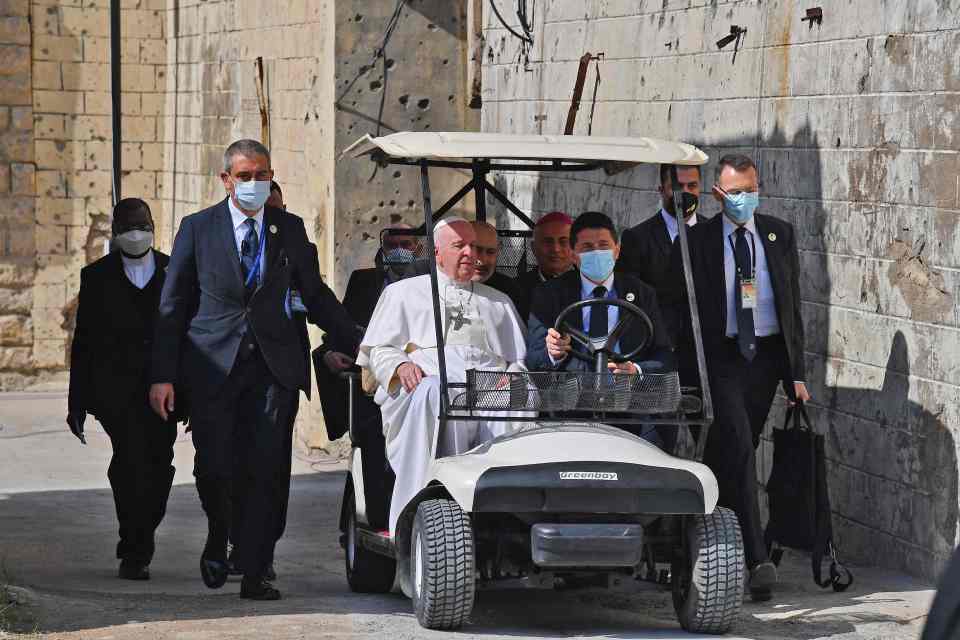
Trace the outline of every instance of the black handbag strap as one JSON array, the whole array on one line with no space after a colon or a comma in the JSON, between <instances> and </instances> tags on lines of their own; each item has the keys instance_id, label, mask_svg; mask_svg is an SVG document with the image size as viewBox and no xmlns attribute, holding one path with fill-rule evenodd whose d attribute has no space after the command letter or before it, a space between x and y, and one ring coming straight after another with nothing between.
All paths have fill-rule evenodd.
<instances>
[{"instance_id":1,"label":"black handbag strap","mask_svg":"<svg viewBox=\"0 0 960 640\"><path fill-rule=\"evenodd\" d=\"M839 558L834 546L832 540L827 540L827 550L830 556L831 560L829 572L829 578L823 580L821 570L822 553L815 551L811 554L812 567L814 580L821 588L833 587L834 592L840 593L844 591L854 583L854 577L851 571L843 565Z\"/></svg>"}]
</instances>

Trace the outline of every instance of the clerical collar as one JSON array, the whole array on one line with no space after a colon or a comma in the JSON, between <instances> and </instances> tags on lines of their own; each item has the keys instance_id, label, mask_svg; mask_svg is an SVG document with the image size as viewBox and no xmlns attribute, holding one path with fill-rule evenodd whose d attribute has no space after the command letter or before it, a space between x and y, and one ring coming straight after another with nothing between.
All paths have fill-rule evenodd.
<instances>
[{"instance_id":1,"label":"clerical collar","mask_svg":"<svg viewBox=\"0 0 960 640\"><path fill-rule=\"evenodd\" d=\"M472 288L474 283L471 281L464 282L462 283L455 280L447 275L438 268L437 271L438 284L441 291L445 288L451 286L460 289Z\"/></svg>"}]
</instances>

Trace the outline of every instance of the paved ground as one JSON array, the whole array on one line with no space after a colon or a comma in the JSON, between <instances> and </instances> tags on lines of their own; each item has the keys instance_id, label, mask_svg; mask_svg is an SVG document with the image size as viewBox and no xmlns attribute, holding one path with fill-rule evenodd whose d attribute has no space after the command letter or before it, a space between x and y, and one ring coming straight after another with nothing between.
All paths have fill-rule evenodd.
<instances>
[{"instance_id":1,"label":"paved ground","mask_svg":"<svg viewBox=\"0 0 960 640\"><path fill-rule=\"evenodd\" d=\"M204 589L196 567L206 528L190 474L192 446L185 437L176 445L177 476L149 583L122 582L114 578L115 514L105 475L110 443L95 423L88 423L88 447L82 447L64 427L65 400L62 394L0 394L0 581L15 585L5 599L0 594L0 624L49 638L123 640L133 638L196 640L227 638L351 638L405 640L453 635L422 631L411 614L409 601L399 595L359 596L347 592L334 520L343 474L342 466L330 460L296 461L288 533L278 550L279 586L286 596L281 602L257 604L239 600L235 581L218 592ZM917 639L932 593L928 585L877 570L857 568L858 583L850 592L839 595L813 588L804 558L790 557L776 601L761 606L747 603L733 637L753 640L874 639ZM463 638L581 638L634 639L697 638L678 630L668 594L618 595L602 592L538 592L482 594L471 625L457 636Z\"/></svg>"}]
</instances>

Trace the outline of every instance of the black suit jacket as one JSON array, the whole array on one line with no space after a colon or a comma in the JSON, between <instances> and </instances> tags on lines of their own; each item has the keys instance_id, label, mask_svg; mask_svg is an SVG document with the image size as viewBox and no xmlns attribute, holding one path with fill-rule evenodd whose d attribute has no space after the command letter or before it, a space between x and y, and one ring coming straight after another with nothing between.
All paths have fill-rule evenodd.
<instances>
[{"instance_id":1,"label":"black suit jacket","mask_svg":"<svg viewBox=\"0 0 960 640\"><path fill-rule=\"evenodd\" d=\"M805 381L804 350L805 346L799 285L799 260L795 234L792 225L772 216L755 214L757 234L762 242L772 283L781 332L785 340L793 381ZM717 214L705 224L699 224L689 229L691 266L708 365L712 355L719 353L726 340L726 320L727 308L724 260L723 214ZM674 315L682 313L682 309L687 305L679 243L674 248L671 258L671 276L675 281L669 288L667 303L674 309Z\"/></svg>"},{"instance_id":2,"label":"black suit jacket","mask_svg":"<svg viewBox=\"0 0 960 640\"><path fill-rule=\"evenodd\" d=\"M586 364L571 357L556 366L552 364L546 351L545 340L548 329L554 326L561 311L581 298L581 277L578 271L573 270L544 283L534 291L528 330L526 364L530 370L577 369L589 369ZM614 287L620 299L627 299L632 293L632 302L648 315L654 327L653 341L642 353L635 357L635 361L658 360L669 370L675 367L671 345L654 289L631 274L616 272L614 276ZM644 334L636 321L631 329L624 334L619 343L621 353L631 352L638 344ZM574 313L569 316L570 325L577 329L584 330L581 313Z\"/></svg>"},{"instance_id":3,"label":"black suit jacket","mask_svg":"<svg viewBox=\"0 0 960 640\"><path fill-rule=\"evenodd\" d=\"M552 279L542 280L539 268L536 267L518 276L513 281L514 287L517 297L515 301L515 305L520 316L524 322L529 322L529 315L531 311L531 306L535 291L542 285ZM578 273L577 269L572 269L568 272Z\"/></svg>"},{"instance_id":4,"label":"black suit jacket","mask_svg":"<svg viewBox=\"0 0 960 640\"><path fill-rule=\"evenodd\" d=\"M309 378L302 340L294 319L288 318L285 308L287 293L291 287L299 289L310 322L355 344L358 338L356 328L346 311L320 277L315 251L308 240L302 218L279 209L265 207L262 236L265 243L265 276L247 305L231 215L225 198L218 204L184 218L176 237L157 317L152 382L171 382L182 377L194 402L209 397L221 388L234 364L242 337L248 329L252 330L268 368L280 384L289 389L306 389Z\"/></svg>"},{"instance_id":5,"label":"black suit jacket","mask_svg":"<svg viewBox=\"0 0 960 640\"><path fill-rule=\"evenodd\" d=\"M655 289L660 300L664 299L664 289L672 284L669 276L671 256L673 245L663 218L658 209L656 214L639 224L624 231L621 238L620 256L617 263L617 269L635 275ZM706 223L708 219L698 214L698 224Z\"/></svg>"},{"instance_id":6,"label":"black suit jacket","mask_svg":"<svg viewBox=\"0 0 960 640\"><path fill-rule=\"evenodd\" d=\"M120 252L111 253L82 269L75 331L71 349L70 376L68 405L70 412L86 411L101 420L122 419L128 407L140 402L146 407L155 315L164 282L169 256L154 250L155 274L143 290L139 290L126 278Z\"/></svg>"},{"instance_id":7,"label":"black suit jacket","mask_svg":"<svg viewBox=\"0 0 960 640\"><path fill-rule=\"evenodd\" d=\"M344 352L352 357L356 357L356 349L351 350L341 344L332 336L326 335L322 344L313 351L313 361L328 438L332 441L341 437L348 427L347 407L348 397L348 383L337 374L330 371L323 360L324 355L331 350ZM368 325L380 295L385 286L383 271L377 268L355 270L351 275L343 299L343 305L354 321L361 326ZM379 416L379 408L357 387L356 392L362 395L357 405L361 415L357 416L358 423Z\"/></svg>"}]
</instances>

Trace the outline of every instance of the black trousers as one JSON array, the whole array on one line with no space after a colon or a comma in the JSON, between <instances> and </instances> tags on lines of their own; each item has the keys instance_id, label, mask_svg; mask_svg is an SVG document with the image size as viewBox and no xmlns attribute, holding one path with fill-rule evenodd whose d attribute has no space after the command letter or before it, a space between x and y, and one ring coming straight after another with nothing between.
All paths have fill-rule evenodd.
<instances>
[{"instance_id":1,"label":"black trousers","mask_svg":"<svg viewBox=\"0 0 960 640\"><path fill-rule=\"evenodd\" d=\"M120 559L145 565L150 563L155 550L154 533L164 516L175 472L172 465L174 444L177 432L175 421L164 422L149 408L145 390L142 398L132 399L126 408L99 419L111 441L113 453L107 474L113 491L119 527L119 540L115 554Z\"/></svg>"},{"instance_id":2,"label":"black trousers","mask_svg":"<svg viewBox=\"0 0 960 640\"><path fill-rule=\"evenodd\" d=\"M225 385L216 396L203 400L195 399L191 407L192 434L196 451L194 471L200 500L208 520L208 537L205 552L210 559L225 560L228 535L232 535L240 548L238 563L245 576L257 578L262 576L272 559L277 536L277 526L289 491L290 453L292 446L292 417L296 407L297 391L285 388L272 376L258 349L251 356L236 361ZM235 495L242 516L230 531Z\"/></svg>"},{"instance_id":3,"label":"black trousers","mask_svg":"<svg viewBox=\"0 0 960 640\"><path fill-rule=\"evenodd\" d=\"M289 492L292 469L292 449L293 433L298 407L297 397L290 417L288 429L290 434L286 442L287 451L283 455L282 487L279 492L280 505L277 515L275 541L279 541L285 531L286 522L289 503ZM244 505L243 494L245 489L242 483L235 482L233 488L231 514L230 534L229 539L234 549L233 555L240 554L240 544L237 533L241 530L244 516L243 509ZM239 459L235 451L235 458L239 463ZM269 562L273 562L272 553Z\"/></svg>"},{"instance_id":4,"label":"black trousers","mask_svg":"<svg viewBox=\"0 0 960 640\"><path fill-rule=\"evenodd\" d=\"M719 351L708 355L708 368L712 399L715 410L715 420L709 431L705 452L705 462L715 474L719 487L719 505L731 508L738 517L742 531L747 563L750 568L768 560L759 508L756 469L756 451L778 384L789 379L789 362L785 345L781 335L758 339L757 354L752 362L747 362L740 354L735 340L728 340Z\"/></svg>"}]
</instances>

